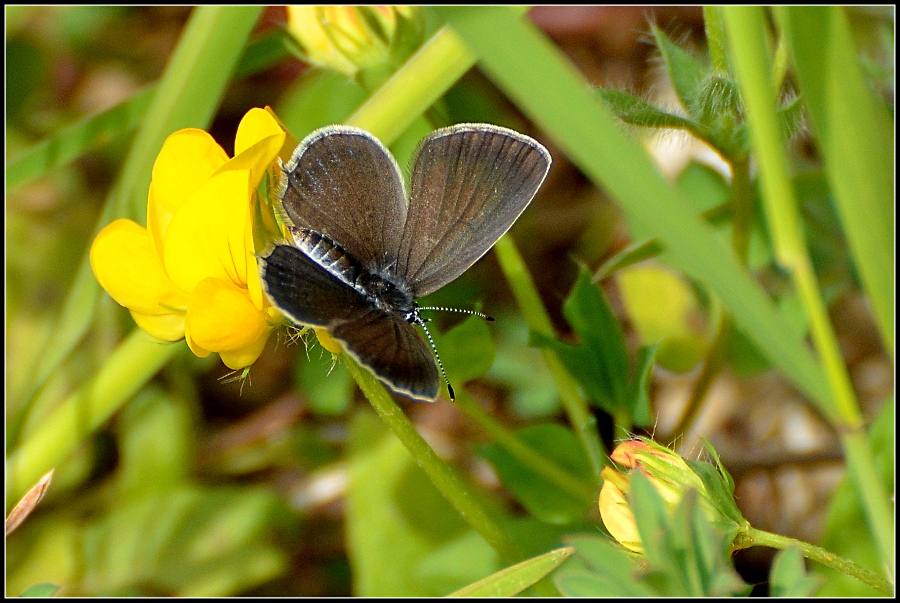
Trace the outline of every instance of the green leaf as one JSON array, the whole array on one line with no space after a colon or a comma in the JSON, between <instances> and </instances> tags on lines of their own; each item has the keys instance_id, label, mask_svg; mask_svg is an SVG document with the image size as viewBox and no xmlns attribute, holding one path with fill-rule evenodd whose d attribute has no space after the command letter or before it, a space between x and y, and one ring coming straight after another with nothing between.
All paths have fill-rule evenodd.
<instances>
[{"instance_id":1,"label":"green leaf","mask_svg":"<svg viewBox=\"0 0 900 603\"><path fill-rule=\"evenodd\" d=\"M628 399L628 360L621 328L600 289L591 283L590 276L585 266L580 266L577 280L563 307L563 314L581 341L577 344L567 344L535 332L531 334L532 342L539 346L552 348L592 399L602 408L611 414L616 414L623 410L630 411L634 406L634 401Z\"/></svg>"},{"instance_id":2,"label":"green leaf","mask_svg":"<svg viewBox=\"0 0 900 603\"><path fill-rule=\"evenodd\" d=\"M641 540L648 565L656 572L663 570L668 571L672 553L665 546L666 532L669 528L670 520L665 502L646 476L641 471L631 473L630 488L628 499Z\"/></svg>"},{"instance_id":3,"label":"green leaf","mask_svg":"<svg viewBox=\"0 0 900 603\"><path fill-rule=\"evenodd\" d=\"M730 553L730 544L733 538L733 531L723 529L718 525L709 521L706 513L691 490L691 495L681 501L678 511L686 520L684 525L689 531L689 539L685 548L688 554L683 572L691 578L701 595L717 597L728 596L747 596L752 587L741 579L733 565Z\"/></svg>"},{"instance_id":4,"label":"green leaf","mask_svg":"<svg viewBox=\"0 0 900 603\"><path fill-rule=\"evenodd\" d=\"M623 331L613 312L601 290L591 282L589 273L585 265L580 265L578 277L571 293L563 305L563 313L569 323L585 345L600 353L599 358L603 374L609 384L614 398L620 401L624 396L628 378L628 360Z\"/></svg>"},{"instance_id":5,"label":"green leaf","mask_svg":"<svg viewBox=\"0 0 900 603\"><path fill-rule=\"evenodd\" d=\"M629 398L634 401L632 416L634 424L639 427L645 427L651 424L652 418L650 406L649 393L652 371L656 356L657 345L640 346L636 355L634 376L630 385Z\"/></svg>"},{"instance_id":6,"label":"green leaf","mask_svg":"<svg viewBox=\"0 0 900 603\"><path fill-rule=\"evenodd\" d=\"M616 272L645 260L653 258L664 252L662 244L656 238L635 242L630 244L607 260L596 272L592 278L592 282L598 282L610 276Z\"/></svg>"},{"instance_id":7,"label":"green leaf","mask_svg":"<svg viewBox=\"0 0 900 603\"><path fill-rule=\"evenodd\" d=\"M492 443L477 447L478 453L493 465L504 484L535 518L554 524L571 524L582 519L590 507L596 505L596 500L579 498L555 485L523 463L498 444ZM517 431L516 436L534 450L539 451L557 465L566 469L586 483L591 483L591 467L575 437L568 429L556 424L544 424L531 426Z\"/></svg>"},{"instance_id":8,"label":"green leaf","mask_svg":"<svg viewBox=\"0 0 900 603\"><path fill-rule=\"evenodd\" d=\"M483 319L476 316L471 316L445 333L432 332L437 348L452 385L459 385L482 376L490 370L495 358L496 350L488 323Z\"/></svg>"},{"instance_id":9,"label":"green leaf","mask_svg":"<svg viewBox=\"0 0 900 603\"><path fill-rule=\"evenodd\" d=\"M795 598L815 596L824 581L821 577L807 574L803 555L797 547L791 546L776 554L769 576L770 596L775 597L791 597Z\"/></svg>"},{"instance_id":10,"label":"green leaf","mask_svg":"<svg viewBox=\"0 0 900 603\"><path fill-rule=\"evenodd\" d=\"M692 209L699 213L704 213L704 217L715 217L717 220L710 220L712 224L728 223L718 215L708 216L705 212L712 212L715 208L722 207L730 201L732 193L729 183L725 180L719 171L705 164L693 161L678 175L678 186L690 203Z\"/></svg>"},{"instance_id":11,"label":"green leaf","mask_svg":"<svg viewBox=\"0 0 900 603\"><path fill-rule=\"evenodd\" d=\"M734 569L728 551L730 534L710 523L698 502L698 492L692 489L688 491L670 515L662 498L647 478L640 472L634 472L631 478L631 488L628 497L644 547L647 564L643 580L654 588L660 596L720 596L748 593L750 587L741 581Z\"/></svg>"},{"instance_id":12,"label":"green leaf","mask_svg":"<svg viewBox=\"0 0 900 603\"><path fill-rule=\"evenodd\" d=\"M573 548L565 547L545 553L504 569L492 575L455 592L448 596L455 597L511 597L521 592L554 570L573 553Z\"/></svg>"},{"instance_id":13,"label":"green leaf","mask_svg":"<svg viewBox=\"0 0 900 603\"><path fill-rule=\"evenodd\" d=\"M622 121L631 125L659 128L667 128L691 130L697 127L695 123L683 117L662 110L640 98L620 90L599 88L597 94L603 99Z\"/></svg>"},{"instance_id":14,"label":"green leaf","mask_svg":"<svg viewBox=\"0 0 900 603\"><path fill-rule=\"evenodd\" d=\"M564 596L585 598L606 597L640 597L649 598L655 594L653 590L639 583L612 578L599 574L565 567L565 571L560 571L553 581Z\"/></svg>"},{"instance_id":15,"label":"green leaf","mask_svg":"<svg viewBox=\"0 0 900 603\"><path fill-rule=\"evenodd\" d=\"M637 565L622 548L614 544L608 537L588 536L578 536L565 539L577 551L554 574L554 583L564 596L575 597L652 597L657 593L648 586L640 582L637 576Z\"/></svg>"},{"instance_id":16,"label":"green leaf","mask_svg":"<svg viewBox=\"0 0 900 603\"><path fill-rule=\"evenodd\" d=\"M701 106L699 102L703 91L704 81L709 71L708 67L675 44L667 37L663 31L654 25L652 29L657 46L661 54L672 85L682 103L693 117L700 117Z\"/></svg>"},{"instance_id":17,"label":"green leaf","mask_svg":"<svg viewBox=\"0 0 900 603\"><path fill-rule=\"evenodd\" d=\"M685 459L686 463L700 478L714 507L727 517L733 523L726 528L735 530L745 521L734 500L733 492L734 484L723 477L719 470L708 462Z\"/></svg>"}]
</instances>

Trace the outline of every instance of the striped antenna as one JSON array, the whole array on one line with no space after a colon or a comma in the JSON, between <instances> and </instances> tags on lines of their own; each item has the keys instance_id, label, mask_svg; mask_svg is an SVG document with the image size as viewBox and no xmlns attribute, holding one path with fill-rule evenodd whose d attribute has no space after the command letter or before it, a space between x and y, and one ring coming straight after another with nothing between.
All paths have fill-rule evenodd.
<instances>
[{"instance_id":1,"label":"striped antenna","mask_svg":"<svg viewBox=\"0 0 900 603\"><path fill-rule=\"evenodd\" d=\"M448 391L451 401L455 401L455 396L454 391L450 383L434 342L431 334L426 325L427 319L422 318L417 312L414 316L414 322L422 328L424 332L429 345L434 355L438 367L448 388Z\"/></svg>"},{"instance_id":2,"label":"striped antenna","mask_svg":"<svg viewBox=\"0 0 900 603\"><path fill-rule=\"evenodd\" d=\"M477 316L493 323L494 318L483 313L476 311L463 309L443 307L419 307L418 311L437 311L454 313L458 313Z\"/></svg>"}]
</instances>

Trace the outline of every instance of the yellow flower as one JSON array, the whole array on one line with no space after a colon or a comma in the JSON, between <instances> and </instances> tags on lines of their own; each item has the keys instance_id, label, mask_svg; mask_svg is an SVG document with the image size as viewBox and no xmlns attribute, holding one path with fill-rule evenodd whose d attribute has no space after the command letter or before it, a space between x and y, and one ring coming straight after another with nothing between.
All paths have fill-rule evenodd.
<instances>
[{"instance_id":1,"label":"yellow flower","mask_svg":"<svg viewBox=\"0 0 900 603\"><path fill-rule=\"evenodd\" d=\"M298 46L298 50L302 57L313 64L338 71L350 77L355 77L359 71L401 60L420 43L423 30L423 22L420 8L407 6L288 6L288 29Z\"/></svg>"},{"instance_id":2,"label":"yellow flower","mask_svg":"<svg viewBox=\"0 0 900 603\"><path fill-rule=\"evenodd\" d=\"M643 547L627 497L630 489L631 472L639 471L647 477L662 497L671 513L675 509L689 489L697 490L699 504L710 521L732 527L745 523L732 498L733 483L721 468L714 468L708 463L693 462L691 466L676 453L648 439L640 438L622 442L610 457L621 469L606 466L600 474L604 481L599 498L601 517L609 533L623 546L638 553L643 553ZM719 485L711 492L697 471L715 479Z\"/></svg>"},{"instance_id":3,"label":"yellow flower","mask_svg":"<svg viewBox=\"0 0 900 603\"><path fill-rule=\"evenodd\" d=\"M199 129L185 129L168 136L154 164L148 200L146 229L131 220L119 219L105 227L94 240L90 254L91 265L99 284L120 304L128 308L137 325L152 336L171 342L185 337L192 352L202 358L215 351L232 370L249 366L257 359L280 314L264 300L257 268L253 233L257 186L285 144L286 134L269 111L256 108L246 113L239 126L235 143L235 157L231 159L209 134Z\"/></svg>"}]
</instances>

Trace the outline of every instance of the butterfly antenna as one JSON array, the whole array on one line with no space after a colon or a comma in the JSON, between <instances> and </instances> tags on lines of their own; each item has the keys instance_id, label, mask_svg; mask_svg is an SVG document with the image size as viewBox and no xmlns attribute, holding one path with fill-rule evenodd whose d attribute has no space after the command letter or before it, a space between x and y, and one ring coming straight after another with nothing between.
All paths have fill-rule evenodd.
<instances>
[{"instance_id":1,"label":"butterfly antenna","mask_svg":"<svg viewBox=\"0 0 900 603\"><path fill-rule=\"evenodd\" d=\"M477 316L493 323L494 319L495 318L480 312L472 310L443 307L421 307L417 310L424 311L436 311L458 313Z\"/></svg>"},{"instance_id":2,"label":"butterfly antenna","mask_svg":"<svg viewBox=\"0 0 900 603\"><path fill-rule=\"evenodd\" d=\"M436 347L432 337L428 329L425 324L426 320L420 317L416 317L419 319L415 322L421 326L426 336L426 338L433 353L438 367L447 386L449 395L451 401L455 401L455 396L454 391L450 383Z\"/></svg>"}]
</instances>

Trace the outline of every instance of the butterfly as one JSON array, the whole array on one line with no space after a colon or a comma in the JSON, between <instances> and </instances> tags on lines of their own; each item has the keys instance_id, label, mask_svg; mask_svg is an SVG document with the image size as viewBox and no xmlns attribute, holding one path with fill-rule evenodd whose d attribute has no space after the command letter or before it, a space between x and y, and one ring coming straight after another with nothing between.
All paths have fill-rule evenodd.
<instances>
[{"instance_id":1,"label":"butterfly","mask_svg":"<svg viewBox=\"0 0 900 603\"><path fill-rule=\"evenodd\" d=\"M287 164L283 164L277 194L292 241L275 245L258 258L263 289L274 306L294 324L324 328L341 344L343 350L393 391L415 400L431 402L438 397L443 369L415 300L434 292L458 277L494 245L529 205L544 180L552 162L548 150L533 139L510 129L487 124L459 124L434 131L420 143L412 165L409 195L399 165L384 144L365 130L341 125L328 126L311 133L298 146ZM431 351L414 326L422 327L431 345Z\"/></svg>"}]
</instances>

